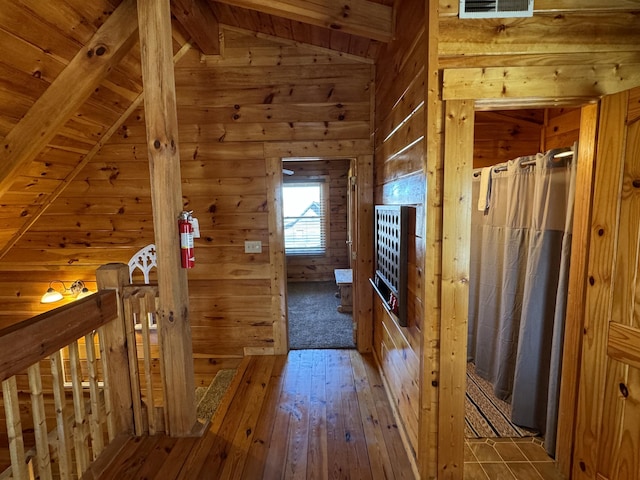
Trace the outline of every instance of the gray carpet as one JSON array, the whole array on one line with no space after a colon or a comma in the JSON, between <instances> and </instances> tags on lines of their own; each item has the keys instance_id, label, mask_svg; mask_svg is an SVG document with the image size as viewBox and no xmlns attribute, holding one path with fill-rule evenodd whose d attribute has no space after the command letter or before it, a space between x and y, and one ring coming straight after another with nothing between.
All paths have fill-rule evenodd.
<instances>
[{"instance_id":1,"label":"gray carpet","mask_svg":"<svg viewBox=\"0 0 640 480\"><path fill-rule=\"evenodd\" d=\"M348 313L341 313L337 311L340 301L335 295L338 290L335 282L289 282L288 287L288 309L289 343L291 349L353 348L355 348L353 338L352 315Z\"/></svg>"}]
</instances>

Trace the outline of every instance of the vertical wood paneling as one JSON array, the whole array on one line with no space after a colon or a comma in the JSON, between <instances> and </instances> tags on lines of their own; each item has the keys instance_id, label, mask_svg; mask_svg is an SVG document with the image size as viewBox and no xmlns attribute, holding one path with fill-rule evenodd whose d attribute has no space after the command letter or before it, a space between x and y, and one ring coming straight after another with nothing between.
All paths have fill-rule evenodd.
<instances>
[{"instance_id":1,"label":"vertical wood paneling","mask_svg":"<svg viewBox=\"0 0 640 480\"><path fill-rule=\"evenodd\" d=\"M471 189L473 154L474 109L473 102L449 101L445 106L443 207L442 286L442 324L440 338L440 373L438 443L439 448L438 463L439 478L463 478L464 454L464 416L458 413L464 411L466 384L466 351L468 306L469 252L471 225Z\"/></svg>"},{"instance_id":2,"label":"vertical wood paneling","mask_svg":"<svg viewBox=\"0 0 640 480\"><path fill-rule=\"evenodd\" d=\"M639 324L638 303L639 288L638 267L640 263L640 188L634 185L640 177L640 124L636 122L627 126L625 145L622 183L619 188L620 206L617 229L618 233L612 295L611 321L608 328L607 371L603 403L602 434L599 441L598 473L608 478L633 478L631 472L640 472L636 452L640 444L638 415L640 411L637 392L640 385L640 368L635 358L638 347ZM612 348L617 336L614 332L625 331L625 342L621 342L616 350Z\"/></svg>"},{"instance_id":3,"label":"vertical wood paneling","mask_svg":"<svg viewBox=\"0 0 640 480\"><path fill-rule=\"evenodd\" d=\"M398 29L396 38L382 49L376 70L375 175L375 203L412 205L416 214L412 236L408 241L410 248L410 277L415 283L409 286L408 307L409 315L407 327L401 327L386 313L379 298L374 294L374 350L386 379L389 392L395 403L411 451L420 458L420 469L436 468L433 464L427 467L429 452L423 434L435 425L427 421L429 425L424 431L420 417L425 411L432 412L428 391L421 391L420 363L424 323L422 305L424 292L419 283L427 273L423 269L425 245L425 229L424 216L426 168L424 171L426 107L424 102L426 93L425 50L427 43L423 21L426 2L416 1L404 1L397 12ZM430 406L425 410L420 404L422 395L427 395L421 400ZM414 360L416 368L407 368ZM430 364L425 371L433 371Z\"/></svg>"},{"instance_id":4,"label":"vertical wood paneling","mask_svg":"<svg viewBox=\"0 0 640 480\"><path fill-rule=\"evenodd\" d=\"M612 272L617 233L619 202L616 196L621 181L625 130L625 120L628 102L628 92L603 98L600 112L595 177L595 189L593 195L593 211L591 221L591 238L587 274L588 287L586 293L582 359L580 373L580 387L578 397L578 409L572 475L576 480L592 478L596 475L599 454L599 443L601 435L602 403L606 370L606 363L602 362L606 349L606 324L611 315L611 303Z\"/></svg>"},{"instance_id":5,"label":"vertical wood paneling","mask_svg":"<svg viewBox=\"0 0 640 480\"><path fill-rule=\"evenodd\" d=\"M358 201L356 216L356 227L357 233L355 237L356 268L354 280L355 282L353 292L354 310L357 314L356 337L356 344L359 352L372 352L372 347L374 326L372 321L373 315L373 293L368 283L368 279L373 275L373 205L374 159L372 155L361 155L356 158L355 165L356 180L355 191Z\"/></svg>"},{"instance_id":6,"label":"vertical wood paneling","mask_svg":"<svg viewBox=\"0 0 640 480\"><path fill-rule=\"evenodd\" d=\"M564 341L562 372L561 376L562 382L558 410L563 412L558 421L556 454L559 469L568 478L570 473L577 398L577 389L579 381L579 363L585 306L587 267L591 224L590 224L593 190L593 180L595 165L596 144L599 108L596 103L581 108L579 151L577 158L576 188L572 237L571 264L567 302L567 312Z\"/></svg>"},{"instance_id":7,"label":"vertical wood paneling","mask_svg":"<svg viewBox=\"0 0 640 480\"><path fill-rule=\"evenodd\" d=\"M545 148L540 146L543 127L543 123L523 118L524 114L520 111L479 111L475 113L474 146L474 169L493 165L522 156L535 154Z\"/></svg>"},{"instance_id":8,"label":"vertical wood paneling","mask_svg":"<svg viewBox=\"0 0 640 480\"><path fill-rule=\"evenodd\" d=\"M271 290L272 294L271 307L271 314L273 319L274 353L278 355L286 354L288 347L287 307L285 294L286 290L286 279L283 274L285 270L284 237L284 229L282 197L282 162L280 158L272 157L266 160L267 165L268 187L267 194L270 214L269 219L269 245L270 263L272 267Z\"/></svg>"}]
</instances>

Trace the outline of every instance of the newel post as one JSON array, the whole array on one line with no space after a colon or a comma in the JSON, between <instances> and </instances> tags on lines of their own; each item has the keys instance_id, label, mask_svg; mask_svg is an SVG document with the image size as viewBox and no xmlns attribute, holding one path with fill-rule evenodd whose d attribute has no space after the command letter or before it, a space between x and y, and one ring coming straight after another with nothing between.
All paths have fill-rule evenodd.
<instances>
[{"instance_id":1,"label":"newel post","mask_svg":"<svg viewBox=\"0 0 640 480\"><path fill-rule=\"evenodd\" d=\"M107 415L110 437L114 434L134 432L134 428L130 373L129 368L129 360L127 350L123 303L122 298L122 287L129 283L128 265L117 263L100 266L96 272L97 285L99 290L118 290L118 318L102 327L101 338L103 352L106 362L105 372L108 394L111 401L111 415Z\"/></svg>"}]
</instances>

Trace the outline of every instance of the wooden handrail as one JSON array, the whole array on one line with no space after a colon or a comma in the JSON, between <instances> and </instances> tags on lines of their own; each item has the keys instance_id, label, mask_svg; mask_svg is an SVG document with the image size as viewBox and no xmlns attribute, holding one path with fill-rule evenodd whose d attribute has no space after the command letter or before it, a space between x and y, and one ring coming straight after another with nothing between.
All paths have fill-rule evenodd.
<instances>
[{"instance_id":1,"label":"wooden handrail","mask_svg":"<svg viewBox=\"0 0 640 480\"><path fill-rule=\"evenodd\" d=\"M117 291L102 291L64 306L0 330L0 381L3 381L23 371L31 365L61 349L77 339L86 335L111 321L118 316L118 308Z\"/></svg>"}]
</instances>

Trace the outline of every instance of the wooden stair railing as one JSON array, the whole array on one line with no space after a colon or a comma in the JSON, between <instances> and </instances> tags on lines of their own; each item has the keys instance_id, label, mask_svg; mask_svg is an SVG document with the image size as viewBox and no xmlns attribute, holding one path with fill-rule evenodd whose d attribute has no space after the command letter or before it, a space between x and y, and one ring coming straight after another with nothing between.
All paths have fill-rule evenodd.
<instances>
[{"instance_id":1,"label":"wooden stair railing","mask_svg":"<svg viewBox=\"0 0 640 480\"><path fill-rule=\"evenodd\" d=\"M0 375L10 467L0 471L0 480L11 478L21 480L33 478L48 479L59 478L63 480L82 477L96 458L118 439L138 433L134 428L133 397L140 403L139 394L132 396L132 384L123 303L123 287L128 281L127 270L111 264L99 268L95 274L100 292L0 330Z\"/></svg>"},{"instance_id":2,"label":"wooden stair railing","mask_svg":"<svg viewBox=\"0 0 640 480\"><path fill-rule=\"evenodd\" d=\"M129 379L127 371L124 380L121 373L109 366L110 357L118 353L118 346L109 342L107 332L115 327L120 319L118 295L116 291L101 291L93 295L9 327L0 332L0 372L11 465L1 476L22 480L33 476L43 479L59 478L63 479L80 478L88 466L119 433L129 433L128 421L122 422L130 413L115 410L113 390ZM50 432L47 426L47 409L42 383L42 371L45 367L50 372L54 410L55 428ZM32 411L34 444L26 452L22 425L21 410ZM26 375L28 379L28 399L18 389L18 378ZM65 375L71 378L71 394L65 390ZM63 352L68 351L68 376L64 373L65 363ZM86 367L83 375L81 363ZM100 354L95 352L97 343ZM71 396L71 405L66 401ZM81 351L85 360L81 362Z\"/></svg>"},{"instance_id":3,"label":"wooden stair railing","mask_svg":"<svg viewBox=\"0 0 640 480\"><path fill-rule=\"evenodd\" d=\"M132 394L135 431L137 435L147 432L151 435L165 431L165 423L162 393L162 372L158 380L158 372L154 372L154 366L161 366L158 333L156 321L158 290L157 286L149 285L129 285L123 287L123 295L125 326L128 346L130 374L132 381Z\"/></svg>"},{"instance_id":4,"label":"wooden stair railing","mask_svg":"<svg viewBox=\"0 0 640 480\"><path fill-rule=\"evenodd\" d=\"M158 287L151 285L129 285L128 268L123 264L107 264L96 271L98 293L24 321L0 331L0 377L7 428L8 446L11 465L0 472L0 479L63 479L80 478L95 473L92 463L103 452L103 458L116 451L124 436L152 434L165 431L167 423L163 394L164 375L159 344L159 331L154 328L157 310ZM196 421L191 435L200 436L208 426ZM25 413L32 413L24 430Z\"/></svg>"}]
</instances>

